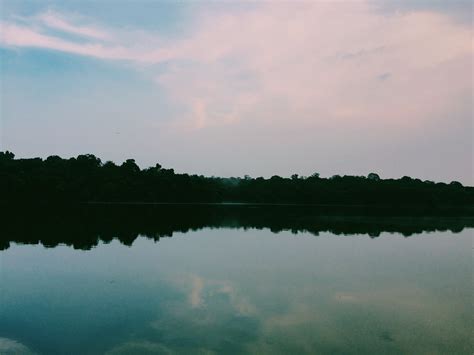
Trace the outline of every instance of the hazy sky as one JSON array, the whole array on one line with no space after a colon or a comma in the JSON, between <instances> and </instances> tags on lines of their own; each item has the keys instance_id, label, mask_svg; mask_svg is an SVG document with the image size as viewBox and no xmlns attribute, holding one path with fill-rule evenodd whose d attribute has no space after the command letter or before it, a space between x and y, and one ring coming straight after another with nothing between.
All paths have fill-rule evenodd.
<instances>
[{"instance_id":1,"label":"hazy sky","mask_svg":"<svg viewBox=\"0 0 474 355\"><path fill-rule=\"evenodd\" d=\"M0 46L1 60L1 123L0 150L11 150L19 157L58 155L65 157L91 152L104 160L122 161L133 157L143 167L160 163L181 172L226 176L262 176L319 173L323 176L377 172L383 177L411 176L438 181L458 180L468 184L473 184L472 118L473 82L472 1L414 0L347 1L187 2L163 1L41 1L1 0L1 22Z\"/></svg>"}]
</instances>

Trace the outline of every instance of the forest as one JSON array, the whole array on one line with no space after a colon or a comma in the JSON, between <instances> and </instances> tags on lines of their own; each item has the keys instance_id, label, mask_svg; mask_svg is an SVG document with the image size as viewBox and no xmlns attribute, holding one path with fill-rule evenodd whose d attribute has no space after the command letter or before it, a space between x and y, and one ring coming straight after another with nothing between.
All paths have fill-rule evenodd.
<instances>
[{"instance_id":1,"label":"forest","mask_svg":"<svg viewBox=\"0 0 474 355\"><path fill-rule=\"evenodd\" d=\"M382 179L375 173L371 173L366 176L337 175L325 178L316 173L306 177L295 174L289 177L273 176L269 178L244 176L227 178L175 173L173 169L165 168L158 164L152 167L141 169L132 158L119 165L109 161L105 162L91 154L80 155L74 158L64 159L58 156L50 156L46 158L15 159L13 152L0 152L0 204L43 203L231 203L284 204L360 206L461 206L472 207L474 203L474 188L465 186L456 181L449 183L426 181L406 176L398 179Z\"/></svg>"}]
</instances>

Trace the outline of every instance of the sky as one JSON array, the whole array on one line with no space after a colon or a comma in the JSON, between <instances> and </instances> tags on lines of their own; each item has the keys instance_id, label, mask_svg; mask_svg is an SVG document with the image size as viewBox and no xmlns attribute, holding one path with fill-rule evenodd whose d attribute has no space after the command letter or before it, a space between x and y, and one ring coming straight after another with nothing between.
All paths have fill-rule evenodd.
<instances>
[{"instance_id":1,"label":"sky","mask_svg":"<svg viewBox=\"0 0 474 355\"><path fill-rule=\"evenodd\" d=\"M71 0L49 1L0 0L0 150L10 150L18 157L75 156L88 153L118 163L133 157L141 167L160 164L175 171L220 176L289 176L294 173L305 176L318 172L321 176L378 174L384 178L398 178L406 175L436 181L459 181L473 186L473 42L472 1L466 0L260 1L153 1Z\"/></svg>"}]
</instances>

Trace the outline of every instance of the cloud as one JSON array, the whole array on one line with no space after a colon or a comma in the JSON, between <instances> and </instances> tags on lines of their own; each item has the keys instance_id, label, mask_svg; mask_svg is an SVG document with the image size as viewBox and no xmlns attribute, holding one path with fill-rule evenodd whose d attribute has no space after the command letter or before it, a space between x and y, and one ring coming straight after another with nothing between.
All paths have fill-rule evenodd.
<instances>
[{"instance_id":1,"label":"cloud","mask_svg":"<svg viewBox=\"0 0 474 355\"><path fill-rule=\"evenodd\" d=\"M432 111L449 112L454 98L444 93L447 85L455 95L464 94L469 90L470 80L455 68L469 69L472 52L469 29L454 25L441 15L434 13L420 13L384 18L371 12L370 8L360 3L331 4L319 3L288 5L279 3L267 5L243 15L226 14L221 17L204 20L198 32L183 45L192 63L178 64L156 79L184 105L189 105L189 116L194 118L198 127L206 124L215 124L240 119L277 121L282 115L289 122L322 123L334 122L361 125L374 124L381 120L391 125L401 126L421 124L432 115ZM391 82L381 90L379 85L380 73L391 73ZM443 73L443 81L439 83L439 73ZM348 53L343 60L340 53Z\"/></svg>"},{"instance_id":2,"label":"cloud","mask_svg":"<svg viewBox=\"0 0 474 355\"><path fill-rule=\"evenodd\" d=\"M395 1L391 0L372 0L373 7L382 13L392 14L397 12L406 13L416 11L429 11L436 12L449 17L453 20L463 25L472 26L473 4L471 0L456 0L452 1L438 0L399 0Z\"/></svg>"},{"instance_id":3,"label":"cloud","mask_svg":"<svg viewBox=\"0 0 474 355\"><path fill-rule=\"evenodd\" d=\"M6 46L19 47L32 47L48 49L60 51L75 54L94 57L102 59L122 59L126 58L126 55L121 48L104 47L103 45L99 44L86 43L86 44L72 42L52 36L46 35L38 32L30 28L8 23L2 23L1 29L2 31L2 44Z\"/></svg>"},{"instance_id":4,"label":"cloud","mask_svg":"<svg viewBox=\"0 0 474 355\"><path fill-rule=\"evenodd\" d=\"M36 19L43 23L47 27L78 35L97 39L106 40L111 39L111 35L107 31L93 25L78 25L69 21L61 14L50 10L40 14Z\"/></svg>"},{"instance_id":5,"label":"cloud","mask_svg":"<svg viewBox=\"0 0 474 355\"><path fill-rule=\"evenodd\" d=\"M116 29L106 29L102 26L92 24L84 25L77 24L79 16L72 16L70 20L64 15L54 12L48 11L28 18L20 17L15 21L1 21L0 26L0 46L8 48L40 48L106 60L127 61L138 65L159 63L173 58L168 48L160 49L161 43L157 34L151 34L140 31L132 31ZM70 37L70 34L78 36L78 38Z\"/></svg>"},{"instance_id":6,"label":"cloud","mask_svg":"<svg viewBox=\"0 0 474 355\"><path fill-rule=\"evenodd\" d=\"M235 149L225 152L223 145L239 144L242 152L267 149L291 162L304 152L325 150L324 159L345 160L348 152L371 158L383 174L383 163L371 153L382 149L400 162L405 174L419 174L429 170L411 171L429 155L433 171L439 167L438 157L444 155L449 164L458 160L458 175L470 180L470 152L458 153L470 138L467 134L455 141L461 145L450 152L437 145L441 137L455 137L469 129L472 115L472 28L453 20L450 15L425 6L405 11L384 13L375 8L370 0L354 2L262 2L237 10L232 7L221 6L199 9L187 32L181 36L165 37L156 32L113 28L87 20L52 12L46 12L32 17L26 24L10 20L2 23L1 45L10 48L37 47L111 61L127 62L144 73L164 91L167 99L177 112L166 128L160 141L169 151L184 149L175 142L186 141L208 151L206 156L219 153L222 158L236 155ZM58 30L83 36L78 40L51 30ZM414 148L418 153L404 162L399 156L408 156ZM424 143L426 154L422 156L419 142ZM290 153L284 146L299 147Z\"/></svg>"}]
</instances>

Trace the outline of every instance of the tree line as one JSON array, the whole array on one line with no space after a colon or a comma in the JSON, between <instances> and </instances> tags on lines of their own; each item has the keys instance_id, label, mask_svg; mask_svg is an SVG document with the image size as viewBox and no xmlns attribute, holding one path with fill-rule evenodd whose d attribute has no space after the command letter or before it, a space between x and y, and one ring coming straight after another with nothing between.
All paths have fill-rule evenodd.
<instances>
[{"instance_id":1,"label":"tree line","mask_svg":"<svg viewBox=\"0 0 474 355\"><path fill-rule=\"evenodd\" d=\"M41 202L50 203L118 202L211 203L233 202L239 203L298 204L343 205L439 206L474 206L474 188L465 186L455 181L448 184L440 182L426 181L405 176L399 179L382 179L374 172L366 176L333 176L325 179L316 173L307 177L301 177L295 174L290 177L273 176L269 178L258 177L254 178L248 176L232 178L210 177L177 173L158 164L152 167L141 169L132 158L118 165L110 161L104 163L97 157L91 154L80 155L74 158L64 159L58 156L51 156L47 158L15 159L13 152L0 152L0 202L7 203Z\"/></svg>"}]
</instances>

